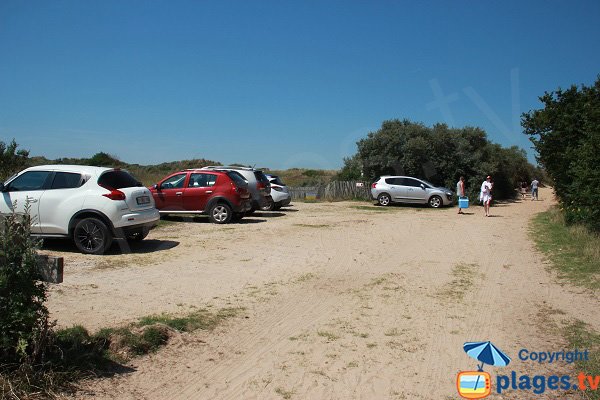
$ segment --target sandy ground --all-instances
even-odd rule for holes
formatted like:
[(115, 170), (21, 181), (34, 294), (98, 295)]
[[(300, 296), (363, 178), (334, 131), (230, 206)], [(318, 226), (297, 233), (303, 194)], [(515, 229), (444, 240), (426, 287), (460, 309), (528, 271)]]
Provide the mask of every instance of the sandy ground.
[[(484, 218), (482, 207), (471, 207), (468, 215), (456, 215), (457, 208), (433, 209), (414, 207), (381, 208), (357, 202), (307, 204), (300, 203), (283, 212), (261, 213), (238, 224), (219, 226), (200, 220), (170, 223), (153, 231), (145, 243), (131, 248), (132, 253), (103, 256), (83, 256), (61, 243), (50, 244), (46, 250), (65, 256), (65, 283), (52, 287), (49, 308), (61, 327), (80, 324), (92, 329), (121, 325), (145, 315), (159, 313), (185, 313), (197, 307), (245, 307), (243, 313), (212, 331), (178, 335), (160, 352), (132, 360), (131, 372), (84, 383), (80, 398), (110, 399), (457, 399), (455, 380), (458, 371), (476, 369), (476, 362), (462, 351), (463, 342), (491, 340), (514, 360), (504, 369), (487, 368), (491, 373), (572, 373), (566, 364), (547, 366), (519, 360), (517, 354), (522, 347), (534, 351), (560, 351), (564, 344), (552, 326), (558, 322), (578, 317), (600, 332), (599, 300), (594, 294), (559, 282), (550, 272), (529, 238), (529, 218), (553, 204), (551, 191), (544, 189), (538, 202), (522, 201), (492, 207), (493, 218)], [(532, 393), (506, 392), (490, 399), (523, 399)], [(549, 398), (580, 398), (576, 395), (549, 391)]]

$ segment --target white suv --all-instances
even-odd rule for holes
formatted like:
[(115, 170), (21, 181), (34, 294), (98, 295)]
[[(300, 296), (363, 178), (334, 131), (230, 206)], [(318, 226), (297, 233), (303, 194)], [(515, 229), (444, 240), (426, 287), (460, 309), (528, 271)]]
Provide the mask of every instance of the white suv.
[(4, 184), (0, 183), (0, 214), (29, 211), (32, 222), (32, 235), (43, 237), (58, 237), (71, 238), (80, 251), (87, 254), (103, 254), (111, 245), (114, 238), (141, 240), (146, 237), (149, 231), (157, 225), (160, 218), (150, 191), (144, 187), (126, 171), (118, 169), (73, 165), (47, 165), (28, 168), (8, 179)]

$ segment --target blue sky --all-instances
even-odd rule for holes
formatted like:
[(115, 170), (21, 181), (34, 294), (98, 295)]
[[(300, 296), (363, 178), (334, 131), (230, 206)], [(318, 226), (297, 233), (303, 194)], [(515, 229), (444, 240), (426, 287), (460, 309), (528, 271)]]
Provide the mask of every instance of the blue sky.
[(355, 142), (390, 118), (405, 118), (430, 125), (441, 121), (453, 126), (480, 126), (494, 142), (526, 148), (534, 159), (529, 144), (519, 125), (519, 114), (541, 106), (537, 98), (545, 92), (574, 84), (592, 84), (600, 72), (600, 23), (600, 2), (594, 1), (280, 1), (39, 1), (1, 0), (0, 5), (0, 141), (15, 138), (22, 147), (46, 157), (86, 157), (103, 150), (124, 160), (143, 164), (202, 157), (226, 163), (239, 162), (274, 168), (302, 167), (340, 168), (343, 157), (355, 153)]

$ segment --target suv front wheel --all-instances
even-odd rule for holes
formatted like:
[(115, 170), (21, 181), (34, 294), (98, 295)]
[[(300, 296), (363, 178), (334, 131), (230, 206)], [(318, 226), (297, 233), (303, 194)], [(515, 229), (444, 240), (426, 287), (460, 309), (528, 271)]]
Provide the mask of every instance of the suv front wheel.
[(433, 208), (438, 208), (442, 206), (443, 202), (440, 196), (435, 195), (430, 198), (428, 204), (429, 202), (429, 206)]
[(223, 224), (228, 223), (232, 219), (233, 215), (232, 209), (227, 204), (223, 203), (217, 203), (211, 207), (208, 215), (209, 219), (212, 223)]
[(104, 253), (109, 248), (112, 243), (112, 237), (108, 228), (101, 220), (94, 218), (86, 218), (79, 221), (75, 226), (73, 233), (73, 239), (76, 246), (82, 253), (99, 255)]

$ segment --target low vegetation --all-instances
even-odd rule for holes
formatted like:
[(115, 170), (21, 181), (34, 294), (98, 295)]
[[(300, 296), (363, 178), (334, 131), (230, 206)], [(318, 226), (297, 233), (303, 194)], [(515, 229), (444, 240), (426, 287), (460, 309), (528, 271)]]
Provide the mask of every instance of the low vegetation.
[(574, 284), (594, 290), (600, 289), (600, 236), (591, 232), (581, 225), (566, 226), (564, 215), (558, 208), (554, 208), (535, 216), (532, 224), (531, 235), (540, 250), (546, 254), (552, 267), (560, 277)]
[[(579, 359), (574, 362), (577, 373), (583, 372), (586, 375), (596, 377), (600, 376), (600, 334), (596, 333), (587, 325), (579, 320), (566, 326), (563, 332), (570, 349), (577, 349), (581, 351), (588, 350), (588, 360), (583, 360)], [(600, 400), (600, 390), (593, 391), (588, 389), (585, 393), (585, 399), (592, 400)]]
[(172, 316), (165, 314), (143, 317), (137, 322), (123, 327), (102, 329), (92, 334), (81, 326), (74, 326), (51, 333), (44, 361), (37, 364), (3, 364), (0, 370), (0, 398), (14, 399), (54, 397), (57, 393), (71, 392), (76, 389), (75, 382), (83, 378), (101, 376), (109, 376), (125, 369), (123, 363), (134, 357), (153, 352), (164, 346), (175, 332), (192, 332), (198, 330), (212, 330), (224, 320), (238, 315), (242, 308), (225, 308), (213, 313), (205, 309), (197, 310), (183, 316)]
[[(98, 153), (89, 158), (61, 158), (53, 160), (42, 157), (32, 157), (27, 160), (27, 153), (21, 154), (15, 154), (16, 144), (14, 144), (14, 148), (10, 147), (6, 151), (11, 153), (12, 166), (11, 173), (29, 166), (48, 164), (64, 164), (87, 165), (106, 167), (119, 167), (127, 170), (146, 186), (150, 186), (171, 173), (185, 169), (194, 168), (199, 168), (210, 165), (222, 165), (221, 162), (203, 159), (196, 159), (167, 162), (151, 165), (132, 164), (121, 160), (117, 157), (103, 152)], [(315, 186), (329, 183), (338, 172), (334, 170), (322, 170), (293, 168), (285, 170), (272, 170), (260, 167), (267, 173), (280, 176), (283, 182), (290, 186)], [(233, 164), (237, 166), (248, 166), (240, 164)], [(2, 142), (0, 142), (0, 151), (2, 148)]]
[[(584, 287), (597, 293), (600, 288), (600, 237), (580, 224), (572, 225), (566, 225), (564, 214), (559, 208), (553, 208), (536, 216), (532, 223), (531, 234), (539, 249), (547, 256), (551, 266), (558, 274), (560, 278), (565, 280), (572, 284)], [(574, 365), (577, 373), (582, 372), (587, 375), (600, 376), (600, 334), (596, 332), (588, 325), (581, 321), (568, 322), (562, 329), (562, 334), (570, 349), (588, 350), (589, 360), (577, 360)], [(600, 400), (600, 391), (585, 391), (585, 399)]]

